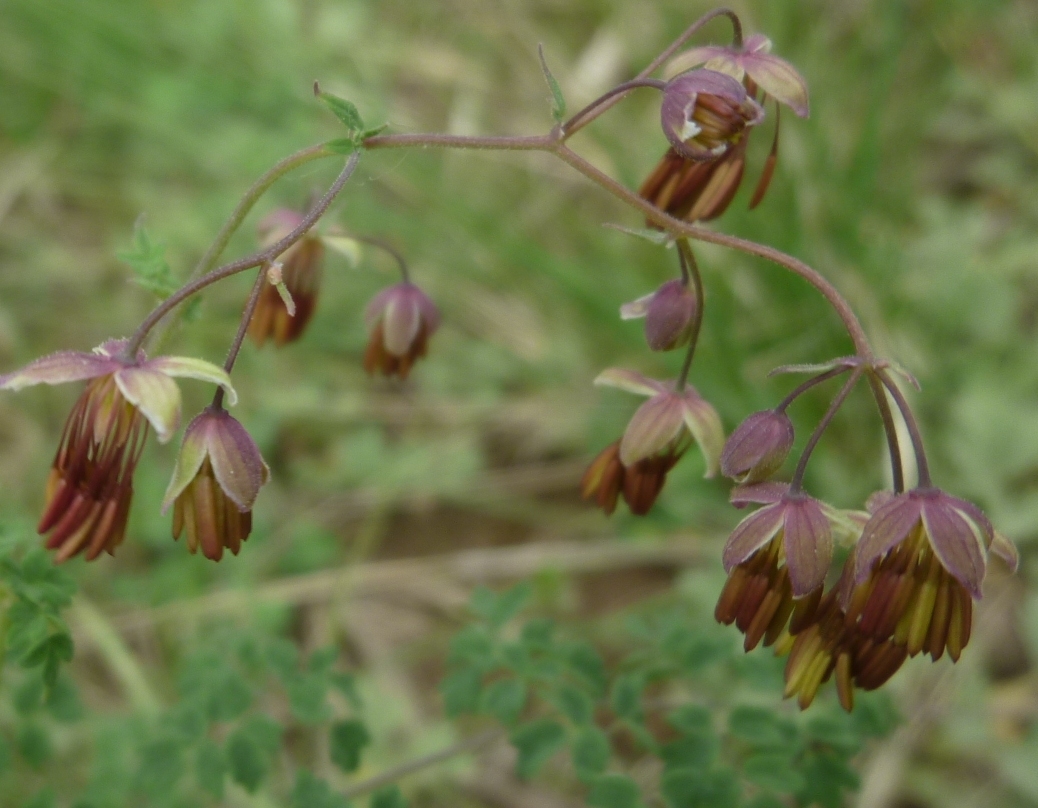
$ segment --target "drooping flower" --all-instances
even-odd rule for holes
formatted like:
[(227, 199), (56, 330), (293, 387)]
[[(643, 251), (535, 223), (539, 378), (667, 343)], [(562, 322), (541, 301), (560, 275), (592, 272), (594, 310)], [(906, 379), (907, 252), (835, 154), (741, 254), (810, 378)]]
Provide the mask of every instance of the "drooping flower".
[[(640, 195), (668, 213), (688, 221), (706, 221), (722, 215), (733, 198), (742, 180), (749, 132), (748, 127), (729, 149), (709, 159), (692, 159), (679, 148), (672, 146), (639, 190)], [(755, 100), (760, 91), (762, 104), (768, 96), (791, 107), (798, 116), (807, 117), (809, 110), (808, 90), (805, 81), (789, 63), (769, 53), (772, 42), (761, 34), (746, 38), (742, 48), (709, 46), (692, 49), (674, 59), (668, 73), (679, 77), (683, 72), (703, 65), (703, 70), (726, 74), (741, 83), (749, 97)], [(770, 183), (777, 161), (778, 139), (778, 120), (775, 137), (750, 204), (751, 209), (759, 204)]]
[(757, 483), (767, 479), (782, 467), (794, 441), (794, 429), (791, 421), (784, 411), (767, 410), (752, 414), (729, 436), (721, 456), (721, 470), (723, 474), (741, 484)]
[(654, 351), (668, 351), (688, 344), (692, 336), (698, 307), (698, 303), (694, 291), (683, 280), (672, 280), (663, 284), (654, 292), (623, 305), (620, 310), (622, 320), (645, 318), (645, 336), (650, 349)]
[(1015, 569), (1015, 548), (993, 528), (986, 516), (974, 505), (935, 488), (923, 488), (897, 495), (885, 494), (871, 499), (872, 514), (856, 547), (853, 578), (855, 587), (846, 589), (842, 605), (849, 621), (856, 622), (860, 631), (878, 642), (891, 639), (913, 656), (925, 650), (935, 661), (946, 651), (956, 661), (971, 636), (972, 599), (980, 599), (990, 550), (1001, 556)]
[(133, 361), (123, 356), (126, 342), (113, 340), (102, 344), (91, 353), (67, 351), (46, 356), (17, 371), (0, 376), (0, 389), (17, 390), (31, 385), (87, 381), (87, 386), (69, 414), (47, 484), (44, 510), (37, 532), (47, 535), (46, 547), (57, 551), (55, 559), (60, 562), (82, 551), (89, 561), (106, 549), (110, 554), (123, 539), (133, 493), (132, 476), (150, 424), (162, 442), (168, 441), (179, 426), (181, 397), (173, 377), (189, 377), (222, 385), (231, 404), (237, 399), (225, 370), (202, 360), (179, 357), (164, 357), (148, 360), (141, 351)]
[(402, 379), (406, 378), (416, 360), (426, 355), (428, 339), (439, 326), (439, 313), (435, 305), (417, 286), (409, 282), (402, 282), (380, 292), (366, 307), (365, 317), (369, 338), (363, 361), (365, 370), (370, 374), (378, 371), (387, 376), (397, 375)]
[(806, 82), (790, 63), (770, 53), (772, 45), (770, 39), (759, 33), (745, 38), (742, 48), (719, 46), (702, 46), (690, 49), (676, 57), (668, 67), (668, 74), (675, 75), (702, 65), (707, 69), (727, 74), (738, 81), (745, 82), (747, 77), (767, 95), (788, 106), (802, 119), (809, 116), (809, 94)]
[[(271, 338), (279, 347), (300, 337), (314, 313), (321, 282), (324, 246), (321, 238), (311, 231), (280, 256), (282, 281), (296, 309), (292, 314), (275, 286), (269, 283), (262, 290), (247, 332), (255, 344), (260, 347)], [(285, 237), (303, 222), (304, 215), (288, 209), (276, 209), (259, 223), (260, 240), (263, 247), (269, 247)]]
[(817, 603), (833, 554), (833, 536), (827, 506), (801, 492), (790, 492), (786, 486), (763, 485), (754, 493), (741, 492), (741, 498), (758, 500), (765, 505), (742, 520), (726, 541), (722, 553), (724, 567), (729, 576), (715, 610), (715, 619), (724, 624), (734, 623), (745, 634), (745, 650), (752, 650), (763, 638), (768, 646), (777, 639), (800, 600), (801, 620), (805, 619)]
[(255, 443), (242, 425), (222, 408), (208, 407), (189, 424), (163, 504), (163, 513), (173, 504), (173, 538), (178, 539), (186, 530), (188, 550), (193, 554), (200, 547), (207, 558), (219, 562), (225, 547), (236, 555), (251, 532), (253, 504), (261, 487), (268, 480), (269, 471)]
[(651, 508), (664, 484), (667, 474), (693, 442), (698, 443), (705, 459), (707, 477), (715, 476), (724, 439), (723, 427), (716, 411), (692, 386), (686, 386), (679, 392), (670, 384), (647, 378), (637, 372), (611, 368), (599, 375), (594, 384), (617, 387), (649, 398), (633, 415), (621, 440), (604, 449), (589, 467), (582, 481), (582, 493), (585, 499), (594, 499), (607, 514), (614, 511), (620, 492), (634, 514), (643, 515)]
[(683, 74), (669, 81), (664, 89), (661, 110), (661, 123), (664, 134), (677, 154), (689, 160), (711, 160), (723, 154), (738, 143), (747, 129), (760, 123), (764, 117), (764, 110), (747, 92), (742, 83), (723, 73), (701, 68)]

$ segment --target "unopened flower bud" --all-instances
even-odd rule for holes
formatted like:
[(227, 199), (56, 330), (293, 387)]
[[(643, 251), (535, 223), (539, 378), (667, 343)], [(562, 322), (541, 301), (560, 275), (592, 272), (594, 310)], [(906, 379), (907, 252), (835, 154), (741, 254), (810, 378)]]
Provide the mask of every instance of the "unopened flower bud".
[(186, 530), (188, 550), (194, 554), (200, 546), (206, 558), (219, 562), (225, 547), (236, 555), (252, 530), (252, 507), (261, 487), (268, 481), (269, 471), (250, 435), (239, 422), (221, 408), (208, 407), (189, 424), (163, 504), (164, 511), (172, 505), (174, 509), (173, 534), (175, 540)]
[(406, 378), (416, 360), (426, 355), (428, 339), (439, 326), (439, 313), (434, 303), (415, 285), (409, 282), (403, 282), (383, 290), (369, 304), (365, 312), (365, 318), (370, 336), (364, 357), (364, 368), (369, 374), (378, 371), (387, 376), (397, 375), (402, 379)]
[(768, 410), (751, 414), (728, 438), (721, 456), (721, 470), (723, 474), (741, 484), (754, 483), (764, 481), (781, 468), (792, 446), (794, 438), (793, 424), (785, 413), (777, 410)]
[(694, 291), (681, 280), (672, 280), (664, 284), (651, 294), (624, 305), (620, 310), (623, 319), (645, 318), (645, 336), (650, 349), (657, 351), (666, 351), (687, 345), (693, 334), (698, 304)]

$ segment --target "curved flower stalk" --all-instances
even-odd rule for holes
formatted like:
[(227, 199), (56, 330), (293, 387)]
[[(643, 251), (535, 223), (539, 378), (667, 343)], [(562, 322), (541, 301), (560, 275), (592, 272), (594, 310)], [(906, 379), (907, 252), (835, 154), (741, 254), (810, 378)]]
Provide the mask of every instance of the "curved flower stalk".
[(153, 427), (161, 443), (168, 442), (180, 424), (181, 396), (174, 378), (185, 377), (208, 381), (223, 387), (231, 404), (237, 400), (227, 372), (203, 360), (180, 357), (160, 357), (148, 360), (141, 351), (134, 360), (125, 359), (126, 340), (111, 340), (89, 353), (66, 351), (43, 357), (18, 370), (0, 377), (0, 389), (18, 390), (31, 385), (87, 381), (87, 385), (68, 417), (47, 484), (44, 510), (37, 531), (47, 535), (46, 547), (56, 550), (55, 561), (62, 561), (82, 551), (89, 561), (104, 551), (111, 553), (123, 540), (133, 492), (132, 478), (149, 426)]
[(211, 560), (220, 561), (225, 547), (237, 556), (242, 544), (251, 534), (253, 505), (260, 489), (269, 479), (269, 470), (252, 438), (240, 423), (220, 407), (212, 406), (203, 411), (189, 424), (163, 504), (163, 513), (173, 504), (174, 512), (172, 534), (176, 541), (186, 529), (188, 550), (193, 554), (201, 547), (203, 554)]
[(724, 434), (720, 418), (715, 409), (689, 385), (679, 390), (673, 385), (648, 378), (634, 371), (615, 368), (604, 371), (595, 380), (596, 385), (616, 387), (648, 398), (633, 415), (620, 441), (607, 447), (591, 464), (582, 481), (582, 494), (585, 499), (593, 499), (608, 514), (613, 513), (620, 491), (634, 514), (642, 515), (650, 509), (663, 486), (667, 474), (693, 442), (699, 443), (706, 465), (705, 477), (712, 477), (717, 473)]
[[(259, 348), (270, 338), (279, 347), (296, 340), (301, 336), (315, 311), (322, 278), (322, 267), (325, 249), (322, 237), (311, 231), (280, 256), (282, 283), (295, 307), (292, 312), (274, 284), (264, 285), (248, 327), (248, 335)], [(283, 239), (304, 221), (303, 214), (282, 207), (273, 211), (259, 223), (261, 247), (267, 248)]]

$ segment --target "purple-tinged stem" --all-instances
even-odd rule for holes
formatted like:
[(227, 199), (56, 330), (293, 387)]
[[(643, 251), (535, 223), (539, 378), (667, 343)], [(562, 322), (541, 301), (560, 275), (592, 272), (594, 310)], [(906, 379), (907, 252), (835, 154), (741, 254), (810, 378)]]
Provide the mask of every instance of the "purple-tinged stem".
[(606, 110), (619, 100), (617, 96), (624, 95), (631, 90), (643, 87), (649, 87), (659, 90), (665, 89), (667, 83), (659, 79), (637, 78), (618, 85), (596, 99), (559, 126), (558, 130), (560, 139), (564, 140), (570, 137), (586, 125), (598, 117)]
[[(259, 271), (245, 306), (237, 332), (229, 348), (223, 369), (230, 375), (243, 343), (263, 290), (268, 281), (267, 273), (269, 268), (269, 264), (263, 264)], [(212, 406), (218, 409), (222, 407), (224, 392), (223, 387), (218, 386), (214, 396)]]
[(683, 278), (691, 278), (696, 299), (696, 305), (692, 325), (690, 341), (675, 387), (678, 394), (684, 390), (696, 349), (703, 319), (705, 302), (704, 297), (704, 288), (696, 259), (686, 239), (680, 239), (676, 242)]
[(904, 489), (904, 475), (898, 435), (892, 413), (881, 382), (875, 373), (870, 371), (868, 375), (868, 381), (872, 390), (883, 424), (885, 434), (887, 438), (891, 464), (893, 489), (895, 493), (902, 493)]
[(234, 274), (271, 262), (305, 235), (323, 215), (351, 176), (359, 159), (359, 153), (353, 153), (349, 158), (334, 183), (299, 225), (283, 238), (264, 250), (214, 269), (182, 287), (161, 303), (145, 318), (128, 341), (124, 356), (133, 357), (152, 328), (167, 314), (182, 302), (204, 288)]
[(775, 407), (775, 411), (780, 412), (784, 412), (792, 403), (797, 398), (815, 386), (837, 376), (841, 375), (851, 369), (851, 365), (844, 365), (831, 369), (807, 380), (795, 388)]
[(876, 375), (891, 394), (904, 420), (916, 458), (916, 463), (918, 471), (918, 488), (931, 488), (932, 483), (920, 429), (913, 413), (904, 395), (885, 370), (875, 370)]
[(410, 283), (411, 281), (409, 269), (406, 261), (401, 253), (388, 242), (377, 237), (348, 234), (347, 237), (356, 241), (378, 248), (390, 255), (397, 263), (404, 283)]
[(799, 459), (790, 484), (790, 493), (799, 493), (802, 489), (803, 477), (810, 457), (825, 431), (853, 388), (864, 372), (863, 368), (857, 367), (833, 399), (828, 409), (810, 437)]

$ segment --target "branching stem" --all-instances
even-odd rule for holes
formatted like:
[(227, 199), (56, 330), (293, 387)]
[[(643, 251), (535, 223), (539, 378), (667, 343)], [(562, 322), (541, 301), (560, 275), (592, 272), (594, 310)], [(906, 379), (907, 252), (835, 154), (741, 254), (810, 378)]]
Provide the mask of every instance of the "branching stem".
[(887, 439), (891, 465), (893, 491), (901, 494), (904, 490), (904, 472), (897, 429), (889, 403), (881, 381), (874, 372), (868, 372), (868, 381), (883, 423), (884, 431)]
[(802, 491), (802, 484), (808, 461), (819, 441), (835, 415), (865, 371), (860, 367), (856, 367), (843, 386), (833, 399), (827, 411), (811, 435), (799, 459), (790, 484), (790, 493), (796, 493)]
[(142, 322), (128, 341), (124, 356), (133, 357), (153, 327), (168, 313), (185, 300), (204, 288), (234, 274), (271, 262), (305, 235), (322, 216), (353, 173), (359, 159), (359, 153), (354, 153), (349, 158), (334, 183), (299, 225), (283, 238), (266, 249), (216, 268), (186, 284), (157, 306)]

